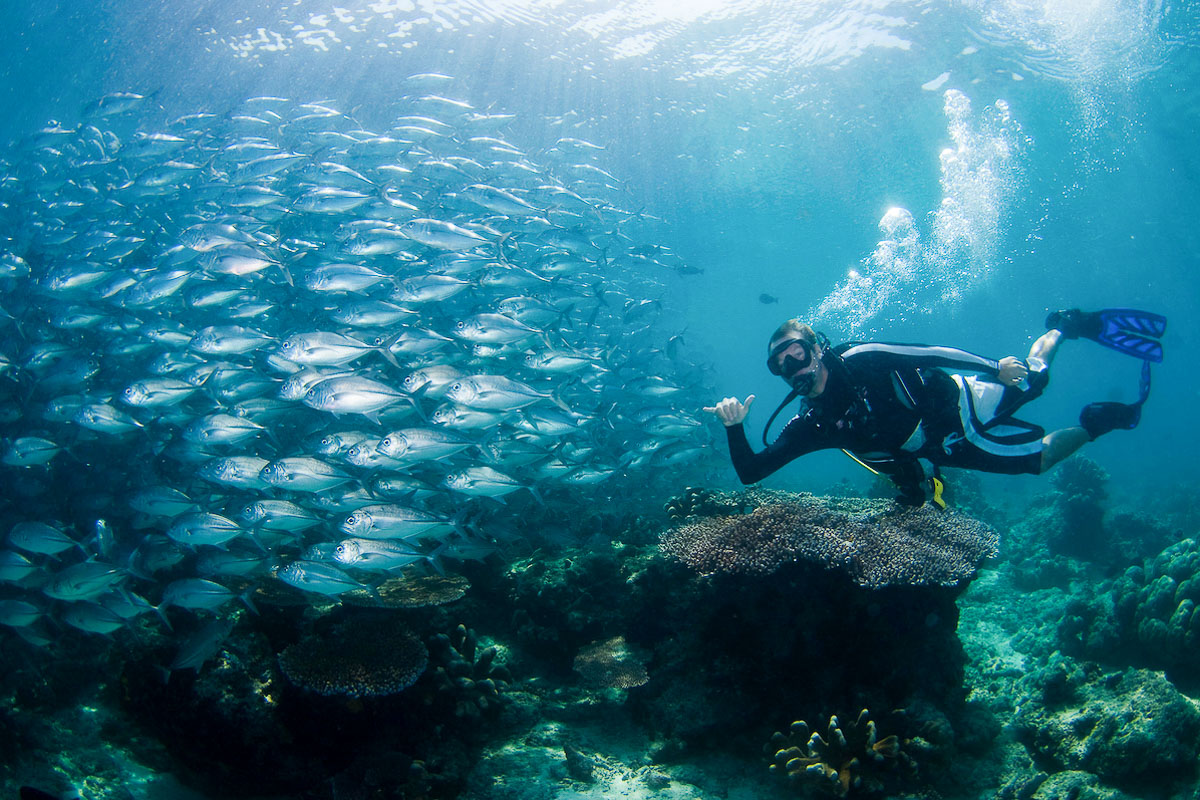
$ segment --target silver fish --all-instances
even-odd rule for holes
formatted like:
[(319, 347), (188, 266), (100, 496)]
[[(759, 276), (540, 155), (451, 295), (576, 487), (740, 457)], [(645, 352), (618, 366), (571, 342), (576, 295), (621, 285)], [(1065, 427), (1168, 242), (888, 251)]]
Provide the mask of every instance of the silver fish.
[(341, 523), (340, 530), (346, 536), (365, 539), (379, 539), (410, 538), (416, 536), (448, 532), (454, 529), (456, 523), (448, 518), (420, 509), (394, 504), (380, 504), (361, 507), (349, 514)]
[(359, 538), (348, 538), (338, 543), (334, 552), (334, 560), (343, 566), (374, 570), (391, 570), (406, 566), (424, 559), (424, 556), (403, 542), (395, 540), (374, 540)]
[(278, 459), (267, 464), (260, 472), (260, 477), (266, 484), (278, 488), (301, 492), (321, 492), (348, 482), (353, 478), (329, 464), (314, 458), (301, 456)]
[(52, 576), (42, 588), (43, 593), (54, 599), (66, 601), (85, 600), (97, 597), (113, 588), (128, 576), (127, 570), (113, 565), (95, 561), (84, 561), (65, 568)]
[(0, 462), (10, 466), (28, 467), (44, 465), (50, 462), (61, 450), (58, 444), (50, 440), (33, 436), (22, 436), (9, 441)]
[(480, 245), (488, 243), (488, 240), (476, 233), (449, 222), (426, 218), (418, 218), (402, 224), (399, 229), (403, 235), (426, 246), (448, 251), (467, 250)]
[(234, 597), (233, 592), (223, 585), (210, 580), (198, 578), (182, 578), (171, 582), (163, 589), (162, 606), (175, 606), (193, 610), (215, 611)]
[(369, 416), (408, 398), (407, 394), (380, 382), (356, 376), (332, 377), (314, 385), (305, 395), (303, 402), (311, 408), (337, 414), (353, 413)]
[(82, 545), (70, 537), (60, 529), (41, 522), (21, 522), (13, 526), (8, 533), (7, 543), (26, 552), (49, 555), (55, 555), (75, 547), (82, 549)]
[(446, 476), (443, 483), (451, 490), (467, 495), (497, 498), (523, 488), (531, 488), (513, 478), (490, 467), (476, 466), (453, 472)]
[(167, 536), (173, 540), (187, 546), (211, 545), (221, 546), (242, 534), (244, 530), (235, 522), (220, 515), (207, 512), (193, 512), (184, 514), (176, 518), (166, 532)]
[(90, 602), (75, 602), (68, 606), (61, 615), (62, 620), (68, 624), (82, 631), (99, 634), (110, 634), (123, 627), (128, 623), (125, 619), (113, 611), (99, 604)]
[(301, 560), (290, 563), (278, 571), (277, 577), (284, 582), (298, 589), (305, 591), (332, 596), (338, 595), (352, 590), (364, 588), (362, 584), (340, 569), (329, 564), (314, 561)]

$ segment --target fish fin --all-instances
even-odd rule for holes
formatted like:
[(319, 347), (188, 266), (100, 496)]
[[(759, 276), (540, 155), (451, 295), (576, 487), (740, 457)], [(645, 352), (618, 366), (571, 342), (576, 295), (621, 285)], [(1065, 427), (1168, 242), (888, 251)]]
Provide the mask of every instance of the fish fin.
[(160, 603), (161, 604), (152, 607), (156, 614), (167, 630), (173, 632), (173, 628), (164, 610), (167, 607), (165, 603)]
[(562, 328), (574, 330), (570, 320), (570, 314), (575, 310), (575, 304), (571, 303), (560, 314), (557, 320), (550, 326), (555, 330), (561, 333)]
[(442, 551), (448, 548), (448, 544), (444, 542), (423, 558), (428, 565), (440, 576), (445, 577), (446, 574), (441, 562)]
[(252, 596), (257, 586), (251, 586), (244, 591), (239, 597), (239, 598), (243, 603), (254, 615), (261, 616), (260, 613), (252, 600)]
[(429, 418), (420, 401), (428, 391), (430, 384), (426, 383), (413, 392), (406, 400), (411, 403), (414, 409), (422, 421), (427, 424), (429, 423)]
[[(470, 513), (470, 507), (463, 506), (455, 515), (451, 521), (455, 533), (461, 536), (466, 536), (466, 531), (470, 523), (466, 521)], [(440, 550), (446, 547), (444, 541), (442, 546), (437, 549)], [(475, 529), (471, 528), (472, 532)]]
[(389, 338), (379, 346), (378, 350), (383, 358), (392, 366), (398, 370), (403, 369), (391, 351), (391, 347), (404, 335), (405, 331), (401, 330)]
[(497, 248), (497, 259), (503, 263), (507, 264), (508, 262), (507, 257), (504, 251), (504, 247), (507, 241), (512, 235), (514, 234), (510, 231), (503, 234), (496, 242)]
[(551, 393), (549, 399), (562, 410), (573, 415), (574, 413), (573, 409), (557, 395), (570, 383), (568, 382)]

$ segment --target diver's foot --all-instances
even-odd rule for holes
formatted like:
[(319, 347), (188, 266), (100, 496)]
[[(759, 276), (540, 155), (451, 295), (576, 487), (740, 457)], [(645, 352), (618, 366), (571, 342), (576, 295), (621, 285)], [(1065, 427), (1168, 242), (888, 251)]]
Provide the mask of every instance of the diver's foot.
[(1142, 403), (1125, 404), (1114, 402), (1098, 402), (1087, 405), (1080, 413), (1080, 423), (1093, 441), (1101, 435), (1117, 429), (1134, 429), (1140, 421)]
[(1097, 312), (1084, 312), (1079, 309), (1066, 309), (1050, 313), (1045, 321), (1045, 328), (1059, 330), (1066, 339), (1076, 339), (1081, 337), (1093, 339), (1100, 335), (1102, 327), (1101, 315)]

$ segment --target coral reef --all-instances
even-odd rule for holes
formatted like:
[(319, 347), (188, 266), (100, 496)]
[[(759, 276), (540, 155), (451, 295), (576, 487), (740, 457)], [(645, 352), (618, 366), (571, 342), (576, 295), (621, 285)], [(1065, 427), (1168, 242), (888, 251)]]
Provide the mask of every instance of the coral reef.
[[(56, 790), (120, 784), (125, 764), (139, 761), (217, 797), (282, 796), (321, 800), (556, 800), (651, 796), (681, 800), (880, 795), (958, 800), (1183, 800), (1195, 794), (1200, 712), (1185, 694), (1200, 686), (1194, 609), (1200, 602), (1200, 540), (1157, 546), (1177, 532), (1163, 518), (1116, 507), (1104, 519), (1110, 544), (1105, 560), (1077, 557), (1046, 546), (1046, 533), (1061, 529), (1059, 488), (1005, 532), (1006, 553), (977, 575), (967, 546), (995, 549), (996, 533), (958, 514), (898, 512), (891, 503), (760, 490), (721, 492), (691, 487), (656, 516), (620, 512), (584, 536), (603, 508), (562, 524), (579, 528), (523, 558), (462, 562), (463, 578), (405, 576), (358, 596), (315, 605), (275, 581), (252, 597), (260, 613), (232, 610), (234, 630), (202, 668), (161, 676), (183, 637), (204, 622), (179, 612), (174, 635), (147, 621), (110, 638), (70, 635), (52, 644), (58, 678), (90, 687), (86, 695), (46, 697), (49, 685), (14, 658), (2, 669), (27, 686), (24, 695), (7, 695), (0, 752), (39, 784)], [(865, 707), (888, 714), (835, 717), (816, 734), (800, 723), (772, 738), (770, 774), (756, 757), (770, 731), (794, 718), (828, 720), (829, 710)], [(1065, 488), (1097, 504), (1093, 472), (1081, 468)], [(22, 752), (73, 751), (42, 766)], [(425, 674), (400, 666), (427, 646)], [(71, 730), (120, 752), (71, 744)], [(0, 631), (16, 653), (30, 650), (15, 635)]]
[(952, 585), (974, 574), (977, 563), (995, 554), (999, 537), (992, 528), (955, 511), (942, 511), (932, 507), (902, 508), (890, 502), (848, 498), (824, 499), (801, 493), (788, 500), (761, 505), (748, 514), (702, 518), (668, 531), (659, 540), (663, 552), (701, 573), (768, 574), (788, 562), (807, 561), (845, 572), (862, 585), (876, 587), (891, 585)]
[[(501, 587), (489, 587), (485, 577), (472, 574), (473, 591), (497, 591), (507, 602), (488, 606), (488, 627), (513, 631), (513, 651), (525, 667), (560, 682), (571, 681), (579, 655), (596, 644), (621, 639), (633, 654), (644, 653), (650, 680), (632, 692), (595, 694), (596, 701), (625, 703), (660, 741), (654, 758), (665, 762), (740, 746), (755, 751), (762, 745), (761, 724), (783, 706), (810, 717), (825, 708), (864, 703), (888, 708), (911, 707), (922, 697), (944, 714), (953, 717), (962, 701), (962, 652), (955, 638), (957, 610), (953, 601), (966, 581), (951, 586), (905, 583), (868, 588), (852, 578), (847, 570), (831, 570), (823, 563), (787, 560), (766, 574), (717, 571), (703, 576), (655, 546), (641, 547), (621, 542), (600, 542), (558, 556), (519, 560), (506, 567)], [(729, 514), (756, 507), (773, 507), (799, 497), (787, 492), (753, 490), (731, 493), (692, 491), (693, 504), (679, 503), (679, 513), (693, 507)], [(812, 500), (831, 519), (843, 520), (865, 507), (878, 508), (867, 501)], [(706, 523), (693, 514), (684, 525)], [(869, 513), (858, 518), (866, 528)]]
[(626, 689), (644, 685), (649, 679), (645, 664), (644, 656), (629, 646), (622, 635), (581, 648), (574, 661), (574, 668), (586, 685), (601, 689)]
[(451, 635), (436, 634), (431, 641), (437, 666), (434, 674), (438, 691), (447, 697), (456, 717), (477, 718), (497, 708), (501, 698), (501, 690), (513, 680), (506, 666), (495, 662), (499, 651), (494, 645), (480, 650), (475, 632), (460, 624)]
[(465, 577), (454, 575), (429, 575), (425, 576), (406, 576), (390, 578), (375, 586), (372, 590), (356, 589), (342, 594), (341, 599), (348, 604), (366, 607), (395, 608), (416, 608), (444, 605), (462, 599), (471, 586)]
[(1110, 663), (1128, 663), (1167, 671), (1172, 678), (1189, 686), (1200, 685), (1200, 614), (1195, 610), (1200, 601), (1200, 541), (1188, 538), (1169, 546), (1156, 556), (1146, 559), (1142, 565), (1132, 566), (1116, 579), (1103, 583), (1091, 599), (1077, 599), (1068, 605), (1060, 630), (1061, 645), (1067, 652)]
[(831, 715), (825, 736), (811, 730), (803, 719), (792, 723), (787, 735), (776, 731), (766, 749), (773, 762), (769, 769), (784, 775), (794, 782), (808, 785), (838, 797), (846, 797), (853, 789), (857, 792), (881, 792), (902, 774), (915, 775), (917, 765), (903, 750), (899, 735), (891, 734), (880, 738), (868, 710), (863, 708), (853, 722), (843, 725), (836, 716)]
[(424, 644), (413, 634), (396, 626), (392, 620), (365, 620), (356, 618), (337, 625), (328, 635), (312, 635), (287, 647), (278, 657), (280, 669), (290, 682), (299, 687), (325, 695), (342, 695), (353, 697), (389, 695), (402, 691), (412, 685), (424, 673), (428, 660), (428, 652)]
[(1182, 776), (1195, 776), (1197, 747), (1200, 743), (1200, 711), (1159, 672), (1131, 668), (1108, 672), (1096, 664), (1075, 662), (1056, 654), (1046, 665), (1025, 678), (1027, 702), (1022, 705), (1015, 719), (1019, 730), (1038, 760), (1051, 769), (1084, 770), (1118, 787), (1132, 789)]
[(668, 501), (663, 507), (669, 520), (680, 521), (692, 516), (715, 516), (723, 514), (745, 513), (753, 509), (756, 504), (751, 493), (763, 491), (755, 488), (742, 493), (724, 493), (700, 487), (686, 487), (682, 494)]
[(1110, 543), (1104, 524), (1108, 473), (1095, 462), (1084, 456), (1077, 455), (1060, 463), (1052, 473), (1051, 482), (1056, 491), (1051, 497), (1049, 524), (1043, 538), (1052, 553), (1064, 553), (1074, 557), (1096, 560), (1107, 556)]

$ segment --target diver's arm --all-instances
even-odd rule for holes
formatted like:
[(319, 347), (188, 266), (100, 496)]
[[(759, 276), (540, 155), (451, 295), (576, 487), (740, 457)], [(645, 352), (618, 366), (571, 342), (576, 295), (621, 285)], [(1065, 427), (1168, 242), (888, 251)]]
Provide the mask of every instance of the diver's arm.
[(965, 372), (997, 377), (1001, 370), (1001, 362), (956, 348), (933, 345), (868, 342), (854, 345), (842, 352), (842, 357), (848, 361), (875, 362), (887, 369), (920, 368), (942, 368), (957, 372)]
[(703, 410), (717, 416), (725, 426), (732, 461), (741, 482), (746, 485), (760, 481), (800, 455), (818, 449), (811, 441), (812, 437), (805, 431), (811, 431), (802, 418), (796, 417), (784, 427), (777, 439), (760, 453), (755, 453), (749, 443), (744, 429), (743, 422), (756, 396), (750, 394), (743, 405), (736, 397), (728, 397)]
[(798, 420), (793, 420), (781, 433), (779, 437), (762, 451), (755, 454), (749, 442), (742, 424), (737, 424), (726, 427), (727, 438), (732, 461), (740, 481), (745, 485), (755, 483), (765, 478), (796, 458), (817, 448), (803, 446), (803, 437), (799, 436)]

